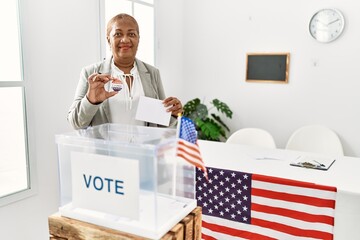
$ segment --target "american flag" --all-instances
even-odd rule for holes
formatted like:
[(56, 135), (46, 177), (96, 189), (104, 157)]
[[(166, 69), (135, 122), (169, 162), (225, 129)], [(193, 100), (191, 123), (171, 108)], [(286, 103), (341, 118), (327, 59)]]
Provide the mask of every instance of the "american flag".
[(200, 168), (207, 176), (207, 171), (205, 165), (201, 156), (200, 150), (197, 141), (197, 132), (194, 124), (192, 120), (185, 117), (181, 116), (179, 117), (178, 136), (178, 141), (176, 154), (180, 157), (187, 161), (198, 168)]
[(208, 240), (219, 239), (241, 239), (268, 240), (272, 239), (301, 240), (317, 239), (328, 240), (333, 239), (334, 215), (336, 188), (326, 186), (280, 178), (248, 173), (208, 167), (208, 180), (204, 179), (204, 174), (197, 169), (196, 174), (196, 196), (198, 205), (202, 207), (202, 239)]

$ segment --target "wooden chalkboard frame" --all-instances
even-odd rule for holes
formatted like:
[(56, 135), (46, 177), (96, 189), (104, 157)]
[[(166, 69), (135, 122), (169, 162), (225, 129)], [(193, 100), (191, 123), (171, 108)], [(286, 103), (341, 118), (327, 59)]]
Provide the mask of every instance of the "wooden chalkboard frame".
[(284, 52), (286, 53), (247, 53), (246, 58), (246, 82), (256, 82), (279, 83), (288, 83), (289, 75), (289, 69), (290, 53)]

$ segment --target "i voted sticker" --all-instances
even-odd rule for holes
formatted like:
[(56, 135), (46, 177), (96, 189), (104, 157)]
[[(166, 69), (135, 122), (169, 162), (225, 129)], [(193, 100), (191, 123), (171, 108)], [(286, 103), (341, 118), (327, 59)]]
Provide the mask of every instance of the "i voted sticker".
[(111, 88), (114, 90), (112, 91), (120, 92), (118, 91), (122, 90), (123, 86), (122, 82), (118, 80), (113, 80), (111, 83)]

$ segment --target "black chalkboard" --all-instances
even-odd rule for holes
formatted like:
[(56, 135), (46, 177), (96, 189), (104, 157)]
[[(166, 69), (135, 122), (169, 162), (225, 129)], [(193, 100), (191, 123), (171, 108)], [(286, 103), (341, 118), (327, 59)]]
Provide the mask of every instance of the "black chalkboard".
[(248, 53), (247, 56), (247, 62), (246, 81), (264, 81), (278, 83), (287, 83), (288, 81), (289, 57), (290, 53), (268, 53), (264, 54), (260, 53)]

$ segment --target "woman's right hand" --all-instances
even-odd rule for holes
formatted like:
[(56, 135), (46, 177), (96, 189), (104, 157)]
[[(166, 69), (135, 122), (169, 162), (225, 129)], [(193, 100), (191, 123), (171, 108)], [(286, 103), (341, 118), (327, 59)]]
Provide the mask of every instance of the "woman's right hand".
[(114, 91), (109, 92), (105, 90), (104, 85), (110, 81), (114, 80), (114, 78), (109, 74), (105, 74), (93, 73), (88, 77), (88, 81), (89, 87), (86, 96), (90, 103), (94, 104), (98, 104), (111, 97), (117, 94), (117, 93), (118, 92)]

